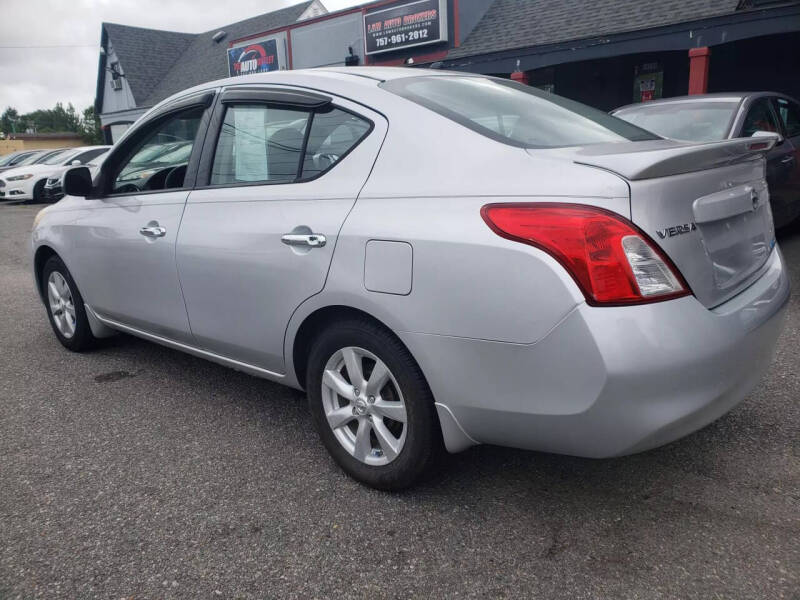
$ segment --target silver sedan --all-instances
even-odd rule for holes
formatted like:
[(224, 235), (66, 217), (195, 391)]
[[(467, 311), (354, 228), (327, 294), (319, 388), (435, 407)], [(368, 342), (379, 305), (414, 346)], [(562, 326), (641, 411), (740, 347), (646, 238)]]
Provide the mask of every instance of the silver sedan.
[(114, 332), (125, 332), (306, 391), (321, 440), (341, 467), (360, 481), (385, 490), (409, 486), (430, 471), (441, 451), (457, 452), (481, 443), (592, 457), (620, 456), (665, 444), (706, 425), (739, 403), (768, 368), (789, 295), (788, 277), (774, 236), (763, 159), (776, 140), (768, 137), (697, 144), (668, 141), (599, 111), (516, 83), (483, 76), (398, 68), (330, 68), (256, 75), (214, 82), (180, 93), (152, 109), (114, 147), (96, 175), (79, 166), (64, 175), (65, 198), (38, 214), (32, 234), (34, 276), (56, 337), (68, 350), (83, 351)]

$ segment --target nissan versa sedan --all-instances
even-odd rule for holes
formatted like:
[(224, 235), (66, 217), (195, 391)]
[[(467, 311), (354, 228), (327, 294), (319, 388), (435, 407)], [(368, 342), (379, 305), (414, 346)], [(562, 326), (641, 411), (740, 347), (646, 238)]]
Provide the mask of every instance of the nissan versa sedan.
[[(668, 141), (594, 109), (509, 81), (483, 76), (398, 68), (329, 68), (253, 75), (214, 82), (180, 93), (152, 109), (115, 144), (95, 177), (84, 166), (68, 170), (64, 178), (65, 198), (37, 214), (32, 234), (34, 276), (56, 338), (69, 350), (82, 351), (114, 332), (125, 332), (305, 391), (323, 444), (342, 468), (356, 479), (381, 489), (400, 489), (428, 474), (443, 449), (454, 453), (480, 443), (591, 457), (613, 457), (642, 451), (680, 438), (728, 412), (752, 389), (769, 365), (790, 293), (786, 271), (775, 239), (763, 160), (777, 138), (738, 139), (697, 144)], [(154, 145), (177, 142), (192, 145), (186, 164), (146, 160)], [(145, 178), (129, 179), (130, 166), (153, 171)]]
[(767, 154), (767, 177), (774, 220), (777, 227), (785, 227), (800, 216), (800, 103), (785, 95), (766, 92), (754, 93), (721, 93), (672, 98), (630, 105), (613, 111), (613, 115), (667, 138), (688, 141), (701, 142), (766, 135), (777, 136), (777, 141)]

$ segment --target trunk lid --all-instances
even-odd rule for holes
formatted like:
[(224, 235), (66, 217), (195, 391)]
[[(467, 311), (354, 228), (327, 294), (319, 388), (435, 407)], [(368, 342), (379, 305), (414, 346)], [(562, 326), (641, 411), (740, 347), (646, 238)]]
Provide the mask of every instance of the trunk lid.
[(703, 144), (687, 144), (664, 140), (599, 145), (576, 149), (561, 149), (557, 151), (569, 155), (573, 162), (610, 171), (626, 179), (630, 188), (630, 217), (673, 261), (700, 302), (711, 308), (727, 301), (758, 279), (775, 245), (775, 235), (766, 180), (764, 154), (776, 143), (773, 138), (729, 140)]

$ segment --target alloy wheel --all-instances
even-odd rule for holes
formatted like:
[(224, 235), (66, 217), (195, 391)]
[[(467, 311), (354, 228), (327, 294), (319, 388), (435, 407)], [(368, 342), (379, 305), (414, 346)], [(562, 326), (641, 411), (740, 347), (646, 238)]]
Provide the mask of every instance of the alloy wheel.
[(386, 364), (374, 354), (362, 348), (350, 346), (336, 351), (327, 362), (322, 376), (322, 400), (325, 417), (337, 440), (348, 453), (361, 462), (373, 466), (381, 466), (391, 463), (401, 452), (406, 440), (408, 422), (405, 402), (399, 385)]
[(74, 303), (72, 293), (66, 280), (58, 271), (54, 271), (49, 274), (47, 285), (49, 304), (53, 320), (59, 332), (64, 338), (69, 339), (75, 335), (76, 327), (76, 316)]

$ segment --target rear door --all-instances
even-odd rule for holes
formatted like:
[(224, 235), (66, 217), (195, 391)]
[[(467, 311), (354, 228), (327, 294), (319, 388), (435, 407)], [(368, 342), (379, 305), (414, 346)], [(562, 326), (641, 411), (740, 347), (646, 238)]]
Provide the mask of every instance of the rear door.
[(177, 244), (177, 264), (195, 344), (211, 352), (279, 373), (284, 371), (283, 343), (285, 331), (292, 313), (302, 302), (323, 288), (339, 231), (369, 175), (388, 127), (381, 115), (346, 100), (290, 88), (262, 86), (242, 88), (237, 86), (226, 90), (216, 108), (202, 160), (198, 186), (189, 196)]
[[(767, 179), (773, 216), (776, 227), (784, 226), (796, 216), (798, 207), (791, 181), (795, 162), (794, 149), (791, 143), (784, 138), (782, 143), (776, 144), (767, 155)], [(749, 103), (739, 132), (735, 132), (735, 137), (751, 137), (756, 131), (764, 131), (778, 134), (782, 134), (782, 128), (777, 115), (773, 107), (772, 98), (766, 96), (756, 98)]]

